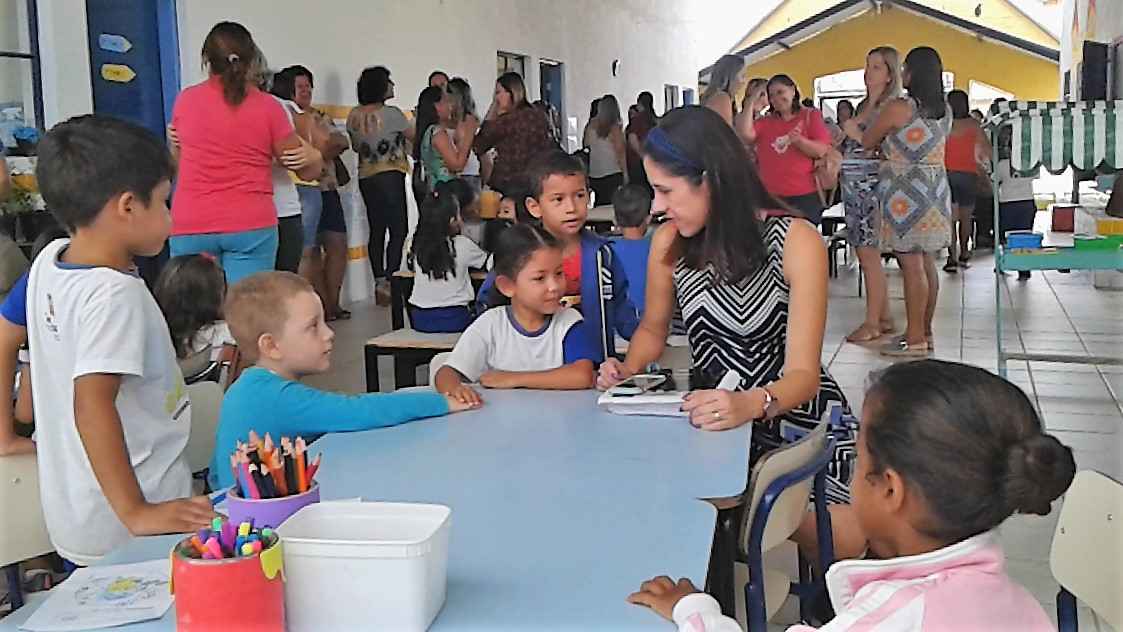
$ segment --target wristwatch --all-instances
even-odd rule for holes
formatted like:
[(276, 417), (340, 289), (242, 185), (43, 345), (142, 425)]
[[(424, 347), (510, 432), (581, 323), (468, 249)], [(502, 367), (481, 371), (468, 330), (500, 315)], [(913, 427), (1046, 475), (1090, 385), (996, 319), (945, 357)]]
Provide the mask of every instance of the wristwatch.
[(763, 408), (763, 418), (766, 420), (770, 420), (779, 415), (780, 409), (780, 402), (773, 392), (766, 386), (762, 386), (761, 389), (765, 394), (765, 398)]

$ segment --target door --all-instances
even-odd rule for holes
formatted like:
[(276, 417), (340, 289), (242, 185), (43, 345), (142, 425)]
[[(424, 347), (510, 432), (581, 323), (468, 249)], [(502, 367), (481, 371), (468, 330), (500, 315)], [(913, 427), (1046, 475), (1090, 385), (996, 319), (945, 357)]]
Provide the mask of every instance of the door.
[(88, 39), (90, 55), (94, 113), (114, 116), (143, 126), (162, 138), (179, 85), (178, 39), (176, 31), (175, 0), (86, 0)]
[(554, 137), (560, 144), (563, 140), (561, 123), (564, 119), (564, 90), (563, 63), (554, 61), (544, 59), (540, 61), (540, 99), (548, 105), (550, 122)]

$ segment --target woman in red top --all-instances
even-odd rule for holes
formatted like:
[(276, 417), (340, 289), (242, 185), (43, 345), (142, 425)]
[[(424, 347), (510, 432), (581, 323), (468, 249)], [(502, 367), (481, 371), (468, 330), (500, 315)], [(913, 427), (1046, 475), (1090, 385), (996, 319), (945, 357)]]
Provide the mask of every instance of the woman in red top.
[(830, 148), (831, 136), (819, 111), (801, 106), (799, 89), (789, 76), (781, 74), (772, 77), (766, 85), (771, 113), (754, 121), (752, 126), (743, 126), (745, 141), (753, 145), (756, 152), (759, 175), (769, 193), (782, 200), (816, 225), (820, 224), (823, 207), (814, 176), (814, 161), (825, 155)]
[[(969, 247), (976, 196), (976, 190), (980, 163), (989, 160), (991, 147), (978, 122), (971, 116), (967, 92), (952, 89), (946, 97), (953, 116), (953, 124), (945, 146), (945, 160), (952, 203), (952, 233), (948, 259), (943, 269), (950, 273), (957, 273), (957, 267), (967, 268), (970, 257)], [(959, 249), (958, 264), (956, 254), (956, 228), (957, 224)]]
[(513, 72), (507, 72), (500, 76), (496, 83), (493, 102), (475, 138), (473, 148), (480, 157), (493, 148), (497, 151), (489, 183), (492, 188), (502, 192), (507, 192), (515, 189), (517, 179), (535, 156), (556, 145), (552, 137), (549, 124), (544, 114), (530, 105), (526, 98), (526, 90), (521, 76)]
[(322, 166), (320, 154), (300, 140), (278, 100), (257, 88), (256, 82), (264, 70), (260, 52), (246, 28), (234, 22), (220, 22), (212, 28), (203, 45), (203, 60), (209, 71), (208, 80), (184, 90), (175, 101), (169, 133), (179, 172), (172, 208), (171, 256), (210, 253), (224, 269), (229, 284), (258, 271), (273, 270), (277, 247), (277, 212), (273, 200), (271, 168), (275, 158), (306, 180), (318, 177)]

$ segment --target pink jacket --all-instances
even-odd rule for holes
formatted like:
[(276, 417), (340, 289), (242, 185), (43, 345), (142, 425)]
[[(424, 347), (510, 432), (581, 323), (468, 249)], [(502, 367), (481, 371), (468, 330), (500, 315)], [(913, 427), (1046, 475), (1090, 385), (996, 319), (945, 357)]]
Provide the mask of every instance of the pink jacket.
[[(854, 560), (835, 563), (825, 577), (837, 617), (817, 632), (928, 632), (997, 631), (1040, 632), (1056, 630), (1036, 599), (1006, 575), (1003, 553), (994, 532), (988, 532), (929, 553), (886, 560)], [(718, 632), (737, 629), (734, 622), (723, 616), (697, 594), (676, 604), (674, 618), (682, 632)], [(788, 632), (815, 632), (815, 628), (799, 625), (789, 628)]]

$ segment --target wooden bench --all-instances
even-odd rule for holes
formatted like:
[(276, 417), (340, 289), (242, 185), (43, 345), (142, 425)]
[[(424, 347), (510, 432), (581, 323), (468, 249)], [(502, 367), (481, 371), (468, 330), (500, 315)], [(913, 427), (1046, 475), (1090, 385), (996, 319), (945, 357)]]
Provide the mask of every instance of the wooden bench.
[(460, 333), (449, 333), (435, 334), (418, 332), (411, 329), (398, 329), (370, 339), (364, 345), (364, 360), (367, 392), (377, 392), (381, 390), (378, 365), (379, 356), (390, 355), (394, 363), (395, 389), (416, 386), (416, 369), (420, 366), (427, 365), (436, 354), (451, 351), (460, 337)]
[[(415, 272), (406, 270), (400, 270), (392, 274), (390, 279), (391, 301), (391, 321), (393, 331), (405, 328), (406, 306), (413, 289)], [(471, 271), (470, 276), (474, 289), (477, 293), (487, 275), (487, 271)]]

